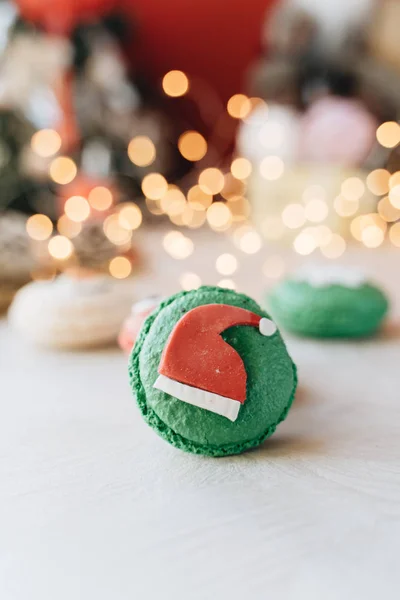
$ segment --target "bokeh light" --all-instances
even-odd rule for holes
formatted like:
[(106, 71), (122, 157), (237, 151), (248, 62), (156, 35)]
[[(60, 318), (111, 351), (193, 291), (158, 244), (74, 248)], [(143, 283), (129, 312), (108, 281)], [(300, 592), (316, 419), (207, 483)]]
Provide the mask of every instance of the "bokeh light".
[(130, 242), (132, 235), (132, 231), (122, 226), (120, 222), (119, 214), (116, 213), (111, 215), (106, 218), (103, 224), (103, 229), (106, 236), (111, 242), (118, 246), (127, 244)]
[(146, 136), (137, 136), (131, 140), (128, 146), (128, 155), (132, 163), (140, 167), (144, 167), (148, 166), (153, 163), (156, 157), (156, 149), (154, 144), (150, 138)]
[(192, 254), (194, 249), (194, 245), (191, 239), (185, 236), (182, 232), (178, 231), (171, 231), (164, 235), (163, 242), (163, 246), (166, 252), (172, 257), (176, 259), (181, 260), (188, 258)]
[(183, 96), (188, 91), (189, 87), (189, 81), (186, 75), (182, 71), (178, 70), (172, 70), (165, 74), (162, 81), (162, 86), (164, 91), (168, 96), (175, 97)]
[(201, 285), (201, 278), (196, 273), (190, 272), (186, 272), (181, 275), (179, 279), (180, 284), (182, 288), (183, 289), (187, 291), (193, 290), (194, 289), (198, 289)]
[(391, 188), (389, 192), (389, 200), (393, 207), (400, 209), (400, 185), (398, 184)]
[(386, 196), (380, 200), (378, 204), (378, 213), (381, 217), (383, 219), (387, 222), (392, 222), (397, 221), (400, 217), (400, 205), (398, 209), (391, 203), (389, 198), (390, 197)]
[(378, 214), (374, 213), (369, 213), (371, 214), (360, 215), (354, 218), (351, 223), (350, 228), (351, 233), (354, 238), (358, 241), (363, 241), (363, 231), (368, 227), (377, 227), (381, 229), (385, 233), (387, 228), (387, 224)]
[(379, 196), (388, 193), (389, 189), (389, 185), (390, 173), (385, 169), (375, 169), (368, 175), (366, 181), (368, 189), (375, 195)]
[(64, 210), (67, 217), (71, 220), (79, 223), (85, 221), (89, 217), (90, 213), (90, 207), (88, 201), (84, 197), (80, 196), (71, 196), (65, 203)]
[(293, 242), (293, 247), (296, 252), (301, 255), (307, 255), (312, 253), (315, 249), (317, 245), (314, 236), (310, 232), (302, 231), (296, 237)]
[(389, 238), (392, 244), (397, 247), (400, 247), (400, 223), (397, 223), (391, 226), (389, 233)]
[(225, 279), (221, 279), (217, 284), (217, 286), (223, 288), (227, 289), (236, 290), (236, 286), (234, 281), (233, 280), (228, 278), (223, 278)]
[(50, 129), (43, 129), (34, 133), (31, 139), (31, 147), (34, 152), (39, 156), (45, 158), (50, 157), (54, 155), (60, 150), (62, 142), (60, 135), (54, 130)]
[(300, 204), (293, 203), (286, 206), (282, 213), (282, 220), (285, 226), (290, 229), (294, 229), (299, 228), (304, 224), (306, 219), (304, 207)]
[(266, 156), (261, 162), (259, 168), (260, 173), (263, 178), (271, 181), (279, 179), (282, 175), (284, 171), (284, 164), (281, 158), (277, 156)]
[(145, 198), (145, 203), (148, 210), (151, 214), (159, 216), (163, 214), (164, 212), (161, 207), (161, 202), (159, 199), (155, 199)]
[(239, 243), (239, 248), (244, 252), (248, 254), (254, 254), (260, 251), (262, 244), (262, 240), (260, 236), (256, 231), (249, 229), (243, 233), (240, 238)]
[(157, 173), (150, 173), (143, 178), (141, 187), (144, 195), (149, 198), (154, 200), (162, 198), (168, 189), (168, 185), (166, 180), (161, 174)]
[(193, 162), (201, 160), (207, 152), (207, 143), (204, 137), (199, 133), (195, 131), (187, 131), (180, 136), (178, 142), (178, 148), (183, 157), (188, 160)]
[(341, 195), (345, 198), (350, 201), (356, 201), (360, 199), (364, 193), (365, 189), (365, 185), (361, 179), (357, 177), (350, 177), (343, 182), (341, 186)]
[(220, 193), (224, 186), (224, 175), (219, 169), (215, 168), (207, 168), (200, 173), (198, 181), (200, 187), (205, 193), (214, 195)]
[(50, 164), (49, 173), (54, 182), (63, 185), (70, 183), (75, 177), (77, 173), (77, 168), (74, 162), (70, 157), (61, 156), (54, 159)]
[(233, 222), (239, 222), (244, 221), (250, 216), (251, 210), (251, 206), (249, 200), (243, 196), (233, 197), (228, 201), (228, 206), (231, 213)]
[(375, 248), (381, 245), (384, 239), (384, 231), (376, 225), (368, 225), (362, 230), (361, 235), (361, 240), (366, 247), (371, 248)]
[(183, 193), (177, 186), (171, 185), (165, 194), (162, 198), (160, 203), (161, 207), (165, 214), (169, 215), (170, 217), (173, 216), (181, 215), (185, 209), (186, 203), (186, 199)]
[(228, 228), (232, 221), (232, 216), (230, 211), (228, 207), (225, 203), (221, 202), (214, 202), (207, 210), (207, 220), (211, 228), (216, 230)]
[(78, 222), (71, 221), (66, 215), (62, 215), (57, 222), (57, 230), (61, 235), (69, 238), (73, 238), (77, 236), (82, 230), (82, 224)]
[(113, 196), (111, 191), (107, 188), (103, 186), (97, 186), (92, 189), (88, 195), (88, 201), (91, 207), (99, 211), (104, 211), (110, 208), (113, 202)]
[(333, 205), (334, 209), (339, 216), (344, 217), (348, 217), (354, 215), (357, 211), (359, 207), (359, 201), (350, 200), (343, 196), (341, 194), (335, 198)]
[(231, 164), (231, 172), (234, 177), (240, 180), (245, 180), (250, 176), (252, 171), (252, 167), (251, 163), (248, 159), (241, 157), (237, 157), (239, 158), (235, 158)]
[(119, 223), (122, 227), (128, 230), (134, 230), (140, 227), (142, 220), (142, 213), (139, 207), (134, 203), (125, 203), (119, 207), (119, 213), (118, 217)]
[(228, 114), (232, 117), (238, 119), (244, 119), (249, 115), (252, 110), (252, 103), (246, 95), (242, 94), (235, 94), (228, 100), (227, 107)]
[(388, 148), (392, 148), (399, 144), (400, 140), (400, 127), (398, 123), (393, 121), (389, 121), (384, 123), (379, 126), (376, 132), (376, 136), (379, 143), (384, 147)]
[(28, 218), (26, 225), (26, 230), (29, 236), (33, 239), (38, 241), (42, 241), (47, 239), (51, 236), (53, 229), (53, 225), (49, 217), (43, 214), (35, 214)]
[(73, 246), (71, 242), (67, 237), (61, 235), (57, 235), (49, 240), (48, 247), (49, 252), (52, 257), (58, 260), (66, 260), (72, 255), (73, 251)]
[(201, 211), (205, 211), (212, 203), (212, 195), (204, 191), (199, 185), (195, 185), (189, 189), (187, 195), (187, 199), (189, 204), (194, 210)]
[(333, 233), (330, 238), (329, 242), (321, 246), (321, 251), (324, 256), (331, 259), (335, 259), (340, 257), (344, 253), (346, 249), (346, 243), (343, 237), (337, 233)]
[(132, 270), (132, 266), (130, 262), (125, 256), (119, 256), (112, 259), (109, 264), (109, 271), (112, 276), (118, 279), (122, 279), (126, 278), (130, 275)]
[(216, 270), (222, 275), (231, 275), (237, 270), (238, 264), (237, 258), (233, 255), (229, 253), (224, 253), (217, 257), (216, 262)]

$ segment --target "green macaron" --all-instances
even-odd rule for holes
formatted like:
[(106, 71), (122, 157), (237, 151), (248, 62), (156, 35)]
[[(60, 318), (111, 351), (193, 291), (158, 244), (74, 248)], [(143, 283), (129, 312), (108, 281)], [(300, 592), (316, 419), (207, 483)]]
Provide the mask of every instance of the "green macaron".
[(266, 303), (275, 320), (283, 329), (302, 336), (321, 338), (353, 338), (370, 336), (378, 329), (388, 310), (388, 299), (381, 289), (369, 281), (364, 275), (349, 269), (327, 267), (320, 270), (308, 269), (288, 278), (277, 285), (267, 294)]
[(202, 287), (196, 290), (181, 292), (165, 300), (145, 321), (130, 357), (129, 373), (132, 390), (144, 419), (162, 438), (181, 450), (215, 457), (237, 454), (260, 444), (275, 431), (276, 427), (286, 416), (293, 401), (297, 382), (296, 368), (289, 355), (279, 332), (267, 313), (251, 298), (233, 291), (216, 287)]

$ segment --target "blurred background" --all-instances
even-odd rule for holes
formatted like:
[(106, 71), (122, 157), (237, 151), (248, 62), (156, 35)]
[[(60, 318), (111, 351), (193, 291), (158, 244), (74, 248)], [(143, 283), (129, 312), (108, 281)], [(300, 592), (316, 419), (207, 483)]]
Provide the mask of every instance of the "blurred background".
[(3, 311), (8, 307), (17, 289), (31, 280), (52, 280), (61, 273), (82, 279), (97, 273), (132, 282), (134, 299), (150, 294), (162, 294), (210, 283), (260, 295), (263, 288), (282, 278), (291, 267), (310, 260), (350, 262), (389, 270), (394, 277), (400, 243), (400, 128), (398, 121), (400, 102), (400, 4), (395, 0), (234, 0), (226, 1), (202, 0), (23, 0), (0, 3), (0, 270)]

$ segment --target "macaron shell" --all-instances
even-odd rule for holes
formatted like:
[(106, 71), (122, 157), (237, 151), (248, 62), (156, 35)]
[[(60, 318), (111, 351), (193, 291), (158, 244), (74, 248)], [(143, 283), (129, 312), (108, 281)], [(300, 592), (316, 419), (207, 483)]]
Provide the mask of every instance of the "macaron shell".
[(343, 285), (330, 285), (323, 287), (315, 287), (305, 282), (287, 280), (277, 285), (268, 295), (266, 303), (277, 323), (283, 328), (291, 332), (304, 336), (333, 338), (337, 337), (344, 338), (364, 337), (373, 334), (379, 327), (388, 310), (388, 300), (381, 290), (374, 285), (366, 283), (357, 287), (347, 287)]
[(254, 301), (247, 297), (229, 290), (211, 287), (203, 287), (189, 292), (181, 292), (164, 301), (159, 308), (147, 318), (131, 355), (129, 369), (132, 389), (141, 412), (146, 421), (159, 435), (180, 449), (199, 454), (218, 456), (240, 453), (247, 449), (258, 445), (267, 437), (273, 433), (278, 423), (285, 418), (293, 400), (297, 381), (295, 367), (278, 332), (267, 338), (254, 327), (236, 326), (224, 331), (222, 338), (239, 353), (245, 364), (247, 375), (247, 397), (236, 421), (232, 422), (222, 416), (183, 402), (153, 387), (158, 375), (158, 367), (164, 347), (173, 328), (183, 314), (195, 307), (206, 304), (229, 304), (247, 309), (267, 318), (270, 318)]

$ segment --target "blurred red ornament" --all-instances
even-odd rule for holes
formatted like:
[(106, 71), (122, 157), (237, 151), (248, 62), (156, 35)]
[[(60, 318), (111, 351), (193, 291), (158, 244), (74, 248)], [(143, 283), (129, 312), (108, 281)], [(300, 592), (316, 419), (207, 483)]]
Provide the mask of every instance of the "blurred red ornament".
[(52, 34), (69, 35), (73, 29), (79, 23), (96, 20), (118, 8), (121, 0), (15, 0), (18, 6), (22, 17), (27, 20), (39, 25)]
[[(247, 72), (261, 53), (261, 37), (267, 11), (279, 0), (231, 0), (227, 2), (212, 0), (121, 0), (121, 4), (129, 19), (137, 25), (138, 35), (134, 37), (128, 51), (128, 58), (137, 70), (141, 72), (161, 91), (162, 78), (169, 70), (182, 70), (189, 78), (189, 93), (182, 98), (168, 98), (167, 110), (176, 117), (187, 119), (187, 125), (207, 135), (214, 129), (221, 146), (233, 142), (237, 121), (226, 115), (226, 103), (231, 96), (247, 89)], [(222, 112), (227, 118), (219, 120)], [(209, 114), (215, 107), (215, 114)]]

